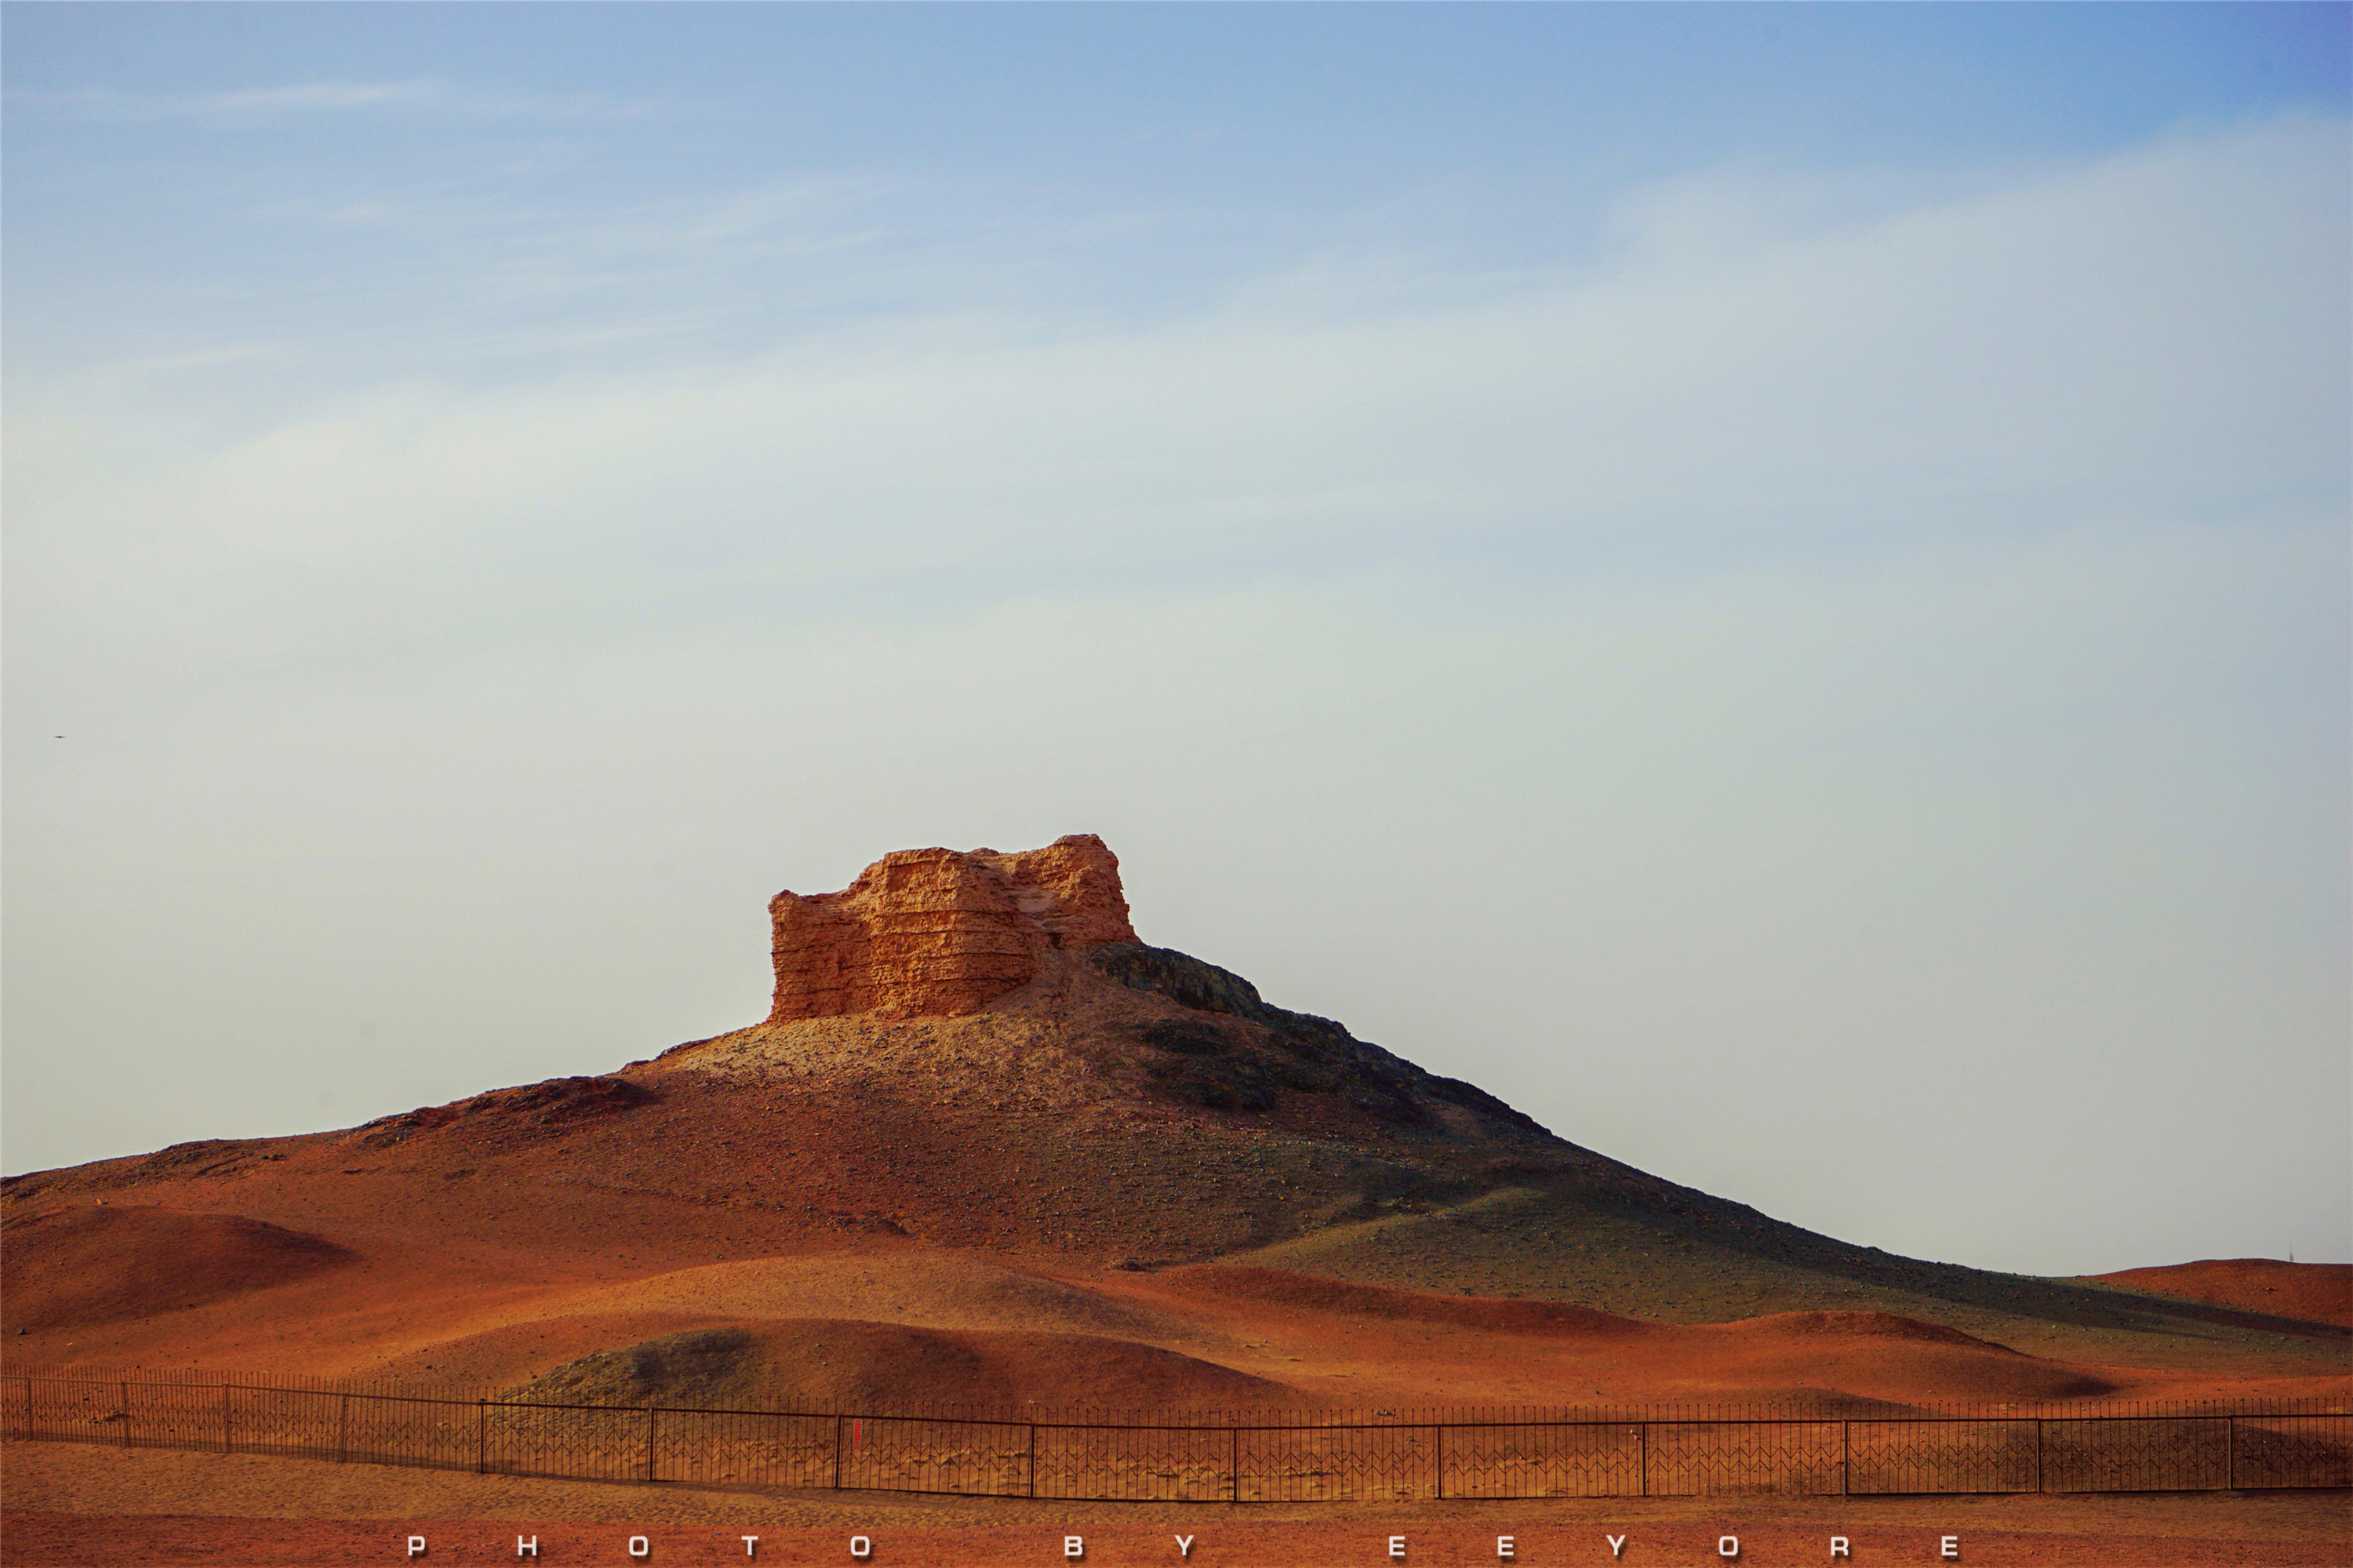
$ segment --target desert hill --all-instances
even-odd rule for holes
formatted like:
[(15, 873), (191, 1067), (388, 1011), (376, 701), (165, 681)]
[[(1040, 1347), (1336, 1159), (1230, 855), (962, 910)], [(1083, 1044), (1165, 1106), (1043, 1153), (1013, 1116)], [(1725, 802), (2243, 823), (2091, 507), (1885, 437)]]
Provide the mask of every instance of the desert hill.
[(2302, 1265), (2269, 1259), (2202, 1260), (2171, 1266), (2133, 1269), (2090, 1277), (2098, 1282), (2160, 1296), (2200, 1302), (2274, 1317), (2286, 1317), (2353, 1330), (2353, 1265)]
[(1778, 1397), (1820, 1402), (2335, 1392), (2353, 1336), (2291, 1289), (2272, 1304), (2160, 1291), (2145, 1281), (2031, 1279), (1908, 1259), (1824, 1237), (1639, 1171), (1558, 1137), (1486, 1093), (1356, 1038), (1335, 1021), (1271, 1005), (1237, 973), (1137, 939), (1110, 849), (1082, 834), (1027, 853), (923, 850), (886, 855), (843, 892), (773, 901), (774, 1006), (760, 1023), (600, 1074), (491, 1092), (329, 1133), (183, 1145), (151, 1155), (10, 1178), (0, 1199), (11, 1365), (188, 1364), (659, 1393), (664, 1366), (815, 1400), (885, 1397), (1075, 1404), (1445, 1403)]

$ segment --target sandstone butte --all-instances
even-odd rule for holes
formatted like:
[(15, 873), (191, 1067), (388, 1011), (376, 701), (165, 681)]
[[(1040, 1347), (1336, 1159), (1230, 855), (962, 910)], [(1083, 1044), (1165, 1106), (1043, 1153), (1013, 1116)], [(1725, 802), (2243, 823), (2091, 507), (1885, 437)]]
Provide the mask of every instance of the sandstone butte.
[[(2311, 1297), (2328, 1282), (2313, 1266), (2204, 1265), (2156, 1283), (2031, 1279), (1906, 1258), (1818, 1234), (1572, 1144), (1485, 1091), (1356, 1037), (1339, 1022), (1271, 1004), (1240, 974), (1138, 939), (1111, 848), (1082, 833), (1029, 851), (917, 849), (885, 854), (839, 893), (779, 893), (770, 905), (775, 992), (765, 1020), (597, 1075), (497, 1089), (332, 1131), (215, 1140), (0, 1181), (1, 1319), (12, 1370), (188, 1365), (702, 1404), (780, 1400), (803, 1410), (879, 1410), (910, 1393), (992, 1408), (1139, 1408), (1725, 1400), (1793, 1402), (2341, 1397), (2349, 1337)], [(1575, 1113), (1609, 1138), (1607, 1106), (1581, 1102)], [(1573, 1064), (1575, 1023), (1547, 1045)]]
[[(1048, 1411), (1356, 1410), (1377, 1424), (1416, 1407), (1746, 1405), (1824, 1414), (1962, 1401), (2012, 1414), (2050, 1401), (2344, 1399), (2343, 1280), (2313, 1266), (2237, 1259), (2097, 1282), (2022, 1278), (1899, 1257), (1814, 1234), (1573, 1146), (1474, 1086), (1426, 1071), (1324, 1019), (1271, 1006), (1239, 974), (1136, 940), (1111, 850), (1078, 834), (1026, 853), (927, 849), (886, 854), (841, 892), (773, 900), (774, 1004), (764, 1022), (602, 1075), (495, 1090), (333, 1132), (198, 1144), (0, 1181), (1, 1324), (13, 1373), (202, 1365), (562, 1404), (861, 1413), (945, 1403), (1024, 1420)], [(9, 1444), (5, 1563), (383, 1563), (406, 1535), (430, 1534), (433, 1561), (588, 1554), (716, 1562), (757, 1531), (762, 1560), (841, 1561), (851, 1531), (871, 1531), (872, 1560), (988, 1565), (1065, 1561), (1068, 1533), (1084, 1529), (1089, 1560), (1176, 1562), (1169, 1542), (1202, 1541), (1198, 1561), (1365, 1562), (1406, 1530), (1417, 1562), (1494, 1562), (1501, 1531), (1520, 1530), (1518, 1560), (1600, 1562), (1675, 1556), (1796, 1562), (1852, 1530), (1857, 1561), (1926, 1561), (1966, 1535), (1968, 1562), (2174, 1568), (2348, 1563), (2340, 1492), (2200, 1493), (2122, 1512), (2118, 1497), (1577, 1499), (1268, 1509), (923, 1498), (822, 1489), (744, 1493), (727, 1474), (650, 1489), (135, 1448), (103, 1392), (96, 1383), (89, 1441)]]
[(1071, 834), (1039, 850), (1014, 853), (936, 848), (893, 852), (870, 866), (842, 892), (807, 895), (781, 891), (770, 904), (776, 985), (770, 1023), (862, 1013), (899, 1019), (967, 1014), (1031, 981), (1042, 968), (1041, 953), (1136, 942), (1113, 853), (1095, 834)]

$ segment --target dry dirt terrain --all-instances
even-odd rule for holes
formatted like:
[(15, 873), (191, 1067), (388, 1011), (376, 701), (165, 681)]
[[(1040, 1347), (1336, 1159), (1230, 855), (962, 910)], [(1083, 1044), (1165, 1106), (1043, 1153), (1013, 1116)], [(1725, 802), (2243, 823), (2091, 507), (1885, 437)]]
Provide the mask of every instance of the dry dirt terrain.
[(8, 1443), (10, 1511), (5, 1521), (7, 1562), (33, 1564), (332, 1564), (406, 1562), (408, 1537), (425, 1537), (427, 1563), (513, 1562), (517, 1536), (536, 1540), (542, 1563), (628, 1563), (630, 1536), (645, 1536), (651, 1563), (744, 1563), (744, 1534), (758, 1535), (754, 1562), (849, 1564), (851, 1536), (865, 1535), (875, 1564), (960, 1568), (1062, 1563), (1068, 1536), (1082, 1537), (1086, 1564), (1215, 1568), (1315, 1568), (1389, 1563), (1388, 1539), (1404, 1535), (1409, 1564), (1498, 1563), (1498, 1536), (1512, 1536), (1514, 1564), (1721, 1564), (1722, 1537), (1737, 1536), (1737, 1563), (1763, 1568), (1829, 1562), (1831, 1538), (1843, 1535), (1856, 1564), (1939, 1564), (1945, 1536), (1955, 1536), (1961, 1563), (2168, 1568), (2228, 1564), (2320, 1568), (2353, 1561), (2353, 1502), (2343, 1493), (1964, 1498), (1612, 1499), (1270, 1508), (1163, 1504), (1073, 1504), (817, 1492), (759, 1494), (406, 1472), (372, 1467)]
[[(622, 1066), (298, 1138), (210, 1142), (7, 1180), (0, 1202), (6, 1370), (223, 1368), (601, 1402), (868, 1411), (946, 1404), (1012, 1410), (1405, 1410), (1479, 1405), (2013, 1406), (2085, 1400), (2346, 1399), (2353, 1334), (2353, 1269), (2234, 1259), (2068, 1280), (1994, 1274), (1855, 1247), (1642, 1172), (1558, 1137), (1482, 1092), (1262, 999), (1238, 975), (1135, 939), (1108, 850), (1070, 838), (1025, 856), (925, 851), (886, 858), (845, 893), (776, 900), (776, 1009), (763, 1023)], [(1201, 1519), (1197, 1563), (1384, 1561), (1389, 1515), (1064, 1509), (1038, 1523), (1019, 1506), (628, 1490), (269, 1460), (8, 1445), (6, 1562), (372, 1562), (403, 1520), (499, 1520), (490, 1534), (448, 1532), (436, 1561), (486, 1560), (509, 1522), (545, 1525), (542, 1561), (583, 1561), (606, 1524), (691, 1529), (774, 1520), (768, 1561), (847, 1561), (839, 1527), (853, 1516), (936, 1533), (874, 1562), (1035, 1562), (1064, 1518), (1103, 1525), (1087, 1562), (1155, 1561), (1161, 1521)], [(1967, 1562), (2344, 1562), (2340, 1497), (2187, 1499), (1877, 1500), (1849, 1519), (1856, 1561), (1916, 1561), (1930, 1514), (1974, 1520)], [(1430, 1506), (1409, 1562), (1495, 1561), (1493, 1533), (1527, 1527), (1517, 1562), (1592, 1562), (1592, 1520), (1651, 1520), (1623, 1561), (1714, 1561), (1716, 1523), (1741, 1531), (1744, 1562), (1821, 1561), (1838, 1523), (1809, 1502), (1753, 1499), (1733, 1514), (1681, 1502)], [(684, 1333), (704, 1349), (692, 1358), (638, 1353)], [(721, 1549), (681, 1534), (656, 1561)]]

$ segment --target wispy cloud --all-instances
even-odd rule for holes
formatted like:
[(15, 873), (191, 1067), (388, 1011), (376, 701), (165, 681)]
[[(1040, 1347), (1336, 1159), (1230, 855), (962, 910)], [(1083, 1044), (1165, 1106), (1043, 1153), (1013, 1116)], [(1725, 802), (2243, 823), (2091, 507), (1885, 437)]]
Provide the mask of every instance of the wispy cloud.
[(320, 83), (227, 92), (176, 101), (180, 112), (201, 114), (259, 115), (283, 112), (331, 111), (358, 109), (444, 107), (459, 100), (444, 83), (422, 79), (394, 83)]
[(618, 100), (600, 95), (533, 93), (427, 77), (394, 81), (317, 81), (196, 94), (145, 94), (110, 90), (19, 91), (9, 94), (11, 109), (96, 122), (134, 122), (197, 119), (229, 125), (259, 126), (299, 118), (370, 113), (395, 113), (469, 121), (579, 121), (646, 119), (661, 113), (664, 106), (655, 100)]
[[(1184, 315), (1084, 324), (1040, 315), (1020, 293), (986, 302), (921, 243), (839, 223), (857, 192), (776, 190), (693, 207), (596, 214), (351, 215), (349, 221), (455, 226), (448, 253), (476, 258), (451, 295), (348, 297), (334, 355), (393, 379), (321, 400), (200, 462), (150, 475), (155, 496), (111, 512), (142, 559), (185, 550), (147, 611), (248, 599), (238, 637), (368, 637), (411, 624), (399, 584), (429, 599), (455, 567), (427, 538), (545, 559), (516, 588), (561, 599), (608, 573), (644, 586), (671, 568), (888, 594), (907, 572), (965, 596), (997, 592), (991, 562), (1033, 552), (1080, 577), (1144, 559), (1185, 577), (1458, 553), (1472, 540), (1501, 562), (1867, 546), (1869, 541), (1997, 531), (2023, 537), (2108, 516), (2207, 517), (2249, 503), (2307, 505), (2343, 473), (2341, 233), (2309, 228), (2337, 176), (2341, 126), (2289, 122), (2140, 153), (1967, 198), (1807, 231), (1705, 214), (1701, 188), (1617, 264), (1471, 292), (1336, 290), (1317, 271), (1260, 285)], [(453, 362), (628, 347), (473, 390), (446, 374)], [(787, 313), (864, 288), (898, 289), (905, 309), (812, 322)], [(334, 536), (353, 541), (351, 605), (313, 620), (339, 598)], [(79, 508), (75, 552), (92, 558), (114, 529)], [(100, 573), (112, 607), (146, 577), (117, 564)], [(291, 546), (301, 585), (250, 568)], [(138, 420), (136, 406), (82, 415), (95, 425)], [(568, 519), (560, 537), (528, 521), (553, 510)], [(44, 532), (38, 513), (20, 507), (20, 540)]]

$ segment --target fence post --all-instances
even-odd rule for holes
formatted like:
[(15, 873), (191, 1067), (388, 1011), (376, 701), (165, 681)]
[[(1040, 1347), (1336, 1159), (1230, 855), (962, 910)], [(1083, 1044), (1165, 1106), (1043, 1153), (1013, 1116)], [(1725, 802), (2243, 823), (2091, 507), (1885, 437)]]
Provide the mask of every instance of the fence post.
[(1037, 1495), (1037, 1425), (1032, 1421), (1028, 1426), (1027, 1486), (1026, 1495), (1033, 1500)]
[(132, 1446), (131, 1439), (130, 1403), (128, 1391), (129, 1385), (126, 1380), (119, 1384), (120, 1407), (122, 1419), (122, 1446), (127, 1448)]
[(347, 1460), (350, 1404), (351, 1394), (347, 1392), (341, 1395), (340, 1402), (338, 1434), (337, 1462), (342, 1463)]
[(2226, 1489), (2236, 1490), (2235, 1475), (2235, 1448), (2236, 1415), (2226, 1416)]
[(1851, 1496), (1851, 1422), (1843, 1419), (1841, 1423), (1841, 1496)]
[(230, 1399), (231, 1386), (225, 1382), (221, 1386), (222, 1399), (222, 1452), (226, 1455), (232, 1452), (232, 1434)]
[(2044, 1490), (2043, 1460), (2043, 1440), (2044, 1420), (2039, 1417), (2035, 1421), (2035, 1448), (2034, 1458), (2035, 1491), (2039, 1494)]
[(657, 1458), (657, 1422), (659, 1406), (649, 1406), (647, 1411), (646, 1446), (646, 1481), (650, 1484), (658, 1479)]
[(1640, 1460), (1641, 1495), (1646, 1497), (1650, 1495), (1648, 1478), (1648, 1422), (1643, 1422), (1637, 1427), (1640, 1443)]
[(1434, 1428), (1435, 1465), (1435, 1494), (1438, 1500), (1444, 1500), (1444, 1459), (1445, 1456), (1444, 1438), (1445, 1427), (1442, 1424)]
[(1238, 1505), (1240, 1500), (1240, 1475), (1239, 1455), (1239, 1441), (1240, 1428), (1237, 1423), (1229, 1425), (1229, 1464), (1230, 1482), (1229, 1505)]
[(836, 1435), (832, 1485), (834, 1489), (840, 1489), (842, 1482), (842, 1472), (843, 1452), (845, 1441), (844, 1427), (846, 1417), (838, 1415), (836, 1419)]

